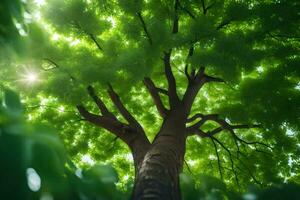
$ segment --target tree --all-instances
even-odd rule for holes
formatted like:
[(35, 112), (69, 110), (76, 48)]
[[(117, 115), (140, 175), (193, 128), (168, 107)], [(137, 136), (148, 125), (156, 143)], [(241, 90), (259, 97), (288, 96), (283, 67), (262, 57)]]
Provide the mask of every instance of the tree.
[[(70, 153), (87, 152), (94, 154), (94, 158), (109, 156), (110, 152), (100, 153), (112, 143), (109, 135), (95, 134), (99, 130), (92, 126), (101, 127), (109, 132), (128, 146), (133, 155), (135, 175), (132, 199), (180, 199), (179, 174), (183, 169), (186, 156), (190, 160), (197, 160), (198, 164), (194, 168), (205, 173), (217, 174), (231, 185), (235, 184), (242, 189), (250, 182), (263, 186), (289, 178), (297, 180), (295, 175), (299, 173), (299, 106), (299, 30), (299, 3), (295, 1), (179, 1), (135, 1), (131, 2), (117, 1), (52, 0), (38, 7), (43, 17), (40, 23), (48, 33), (43, 36), (40, 31), (29, 33), (28, 52), (31, 64), (41, 68), (40, 75), (45, 77), (32, 92), (36, 98), (27, 98), (27, 104), (38, 103), (35, 107), (50, 108), (45, 112), (31, 111), (35, 119), (45, 119), (63, 130), (61, 136), (69, 147)], [(59, 111), (65, 112), (65, 107), (71, 109), (76, 107), (81, 117), (77, 120), (69, 120), (75, 116), (72, 111), (66, 115), (58, 117), (51, 107), (40, 102), (46, 98), (55, 104), (62, 103), (64, 107), (58, 107)], [(157, 110), (155, 112), (148, 97), (150, 95)], [(105, 88), (107, 88), (108, 98), (101, 93)], [(141, 86), (142, 79), (149, 95)], [(100, 147), (98, 139), (105, 146)], [(163, 122), (157, 128), (158, 121)], [(155, 138), (150, 141), (151, 134)], [(208, 168), (205, 164), (214, 166)]]

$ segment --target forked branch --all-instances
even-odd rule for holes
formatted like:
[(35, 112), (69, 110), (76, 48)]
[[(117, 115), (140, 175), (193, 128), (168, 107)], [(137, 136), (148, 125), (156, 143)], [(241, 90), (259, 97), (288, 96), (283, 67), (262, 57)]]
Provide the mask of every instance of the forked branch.
[(86, 120), (90, 122), (107, 130), (112, 133), (117, 137), (121, 139), (131, 148), (136, 149), (134, 145), (138, 145), (134, 142), (138, 140), (143, 141), (142, 143), (146, 145), (150, 145), (150, 144), (145, 134), (143, 129), (130, 113), (128, 111), (122, 103), (118, 96), (112, 88), (110, 84), (108, 91), (111, 99), (122, 115), (126, 120), (129, 124), (124, 123), (118, 120), (116, 116), (110, 112), (104, 103), (96, 94), (92, 86), (87, 86), (88, 93), (91, 97), (101, 112), (102, 115), (97, 115), (90, 112), (82, 105), (78, 105), (77, 108), (81, 116)]
[(214, 146), (215, 151), (217, 158), (218, 163), (218, 167), (221, 179), (223, 180), (223, 175), (221, 167), (222, 169), (222, 167), (220, 158), (218, 150), (214, 140), (213, 139), (212, 137), (211, 140)]
[[(217, 134), (224, 130), (226, 130), (230, 132), (234, 138), (236, 143), (237, 148), (239, 149), (238, 141), (242, 144), (251, 145), (261, 145), (266, 147), (267, 148), (272, 149), (272, 147), (262, 142), (256, 141), (251, 141), (253, 142), (246, 141), (237, 136), (235, 132), (236, 129), (242, 129), (259, 128), (262, 126), (258, 124), (249, 125), (247, 124), (230, 125), (226, 120), (222, 119), (221, 120), (217, 114), (212, 114), (206, 115), (199, 113), (198, 113), (193, 116), (187, 120), (187, 122), (191, 122), (198, 119), (198, 118), (202, 118), (201, 119), (193, 125), (187, 127), (187, 135), (191, 135), (195, 134), (203, 138), (208, 137), (212, 137)], [(210, 120), (218, 123), (220, 126), (212, 130), (205, 132), (201, 130), (201, 126), (206, 122)]]
[(212, 135), (211, 139), (212, 137), (212, 140), (216, 141), (226, 152), (227, 150), (227, 152), (229, 156), (231, 165), (231, 169), (234, 174), (235, 178), (235, 180), (238, 186), (240, 187), (239, 182), (239, 181), (236, 170), (235, 171), (233, 157), (231, 152), (224, 144), (214, 137)]
[(110, 98), (119, 111), (120, 113), (126, 120), (132, 128), (134, 128), (139, 131), (144, 132), (143, 129), (139, 123), (130, 113), (124, 105), (120, 99), (120, 98), (116, 92), (114, 91), (112, 86), (110, 85), (112, 84), (108, 84), (108, 89), (107, 91), (110, 97)]
[(187, 68), (187, 66), (185, 72), (188, 79), (188, 84), (187, 88), (183, 97), (183, 101), (185, 105), (186, 108), (186, 112), (189, 113), (196, 96), (202, 87), (205, 83), (214, 82), (224, 82), (224, 80), (220, 78), (210, 76), (206, 74), (205, 73), (205, 69), (206, 68), (202, 67), (195, 73), (193, 70), (189, 75)]
[(85, 118), (89, 122), (101, 127), (113, 133), (121, 138), (126, 141), (126, 138), (124, 138), (124, 134), (122, 137), (122, 133), (123, 133), (129, 128), (127, 125), (120, 122), (116, 120), (112, 119), (108, 117), (98, 115), (91, 113), (88, 111), (87, 111), (85, 107), (81, 105), (78, 105), (77, 108), (81, 116)]
[(116, 119), (116, 117), (111, 113), (103, 102), (96, 94), (93, 87), (90, 84), (87, 88), (89, 96), (90, 95), (91, 96), (95, 103), (98, 107), (100, 110), (102, 115), (105, 116), (109, 117), (113, 119)]

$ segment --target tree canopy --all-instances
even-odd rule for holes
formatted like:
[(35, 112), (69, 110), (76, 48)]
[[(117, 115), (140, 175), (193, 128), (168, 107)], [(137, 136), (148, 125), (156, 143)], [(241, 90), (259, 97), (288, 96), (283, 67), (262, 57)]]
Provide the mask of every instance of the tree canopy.
[[(188, 127), (201, 127), (201, 131), (188, 138), (184, 171), (193, 175), (204, 174), (223, 179), (228, 186), (243, 191), (250, 184), (264, 187), (285, 181), (300, 183), (299, 175), (300, 121), (300, 59), (299, 55), (300, 41), (300, 5), (298, 1), (285, 0), (271, 1), (267, 0), (261, 1), (177, 0), (173, 1), (155, 0), (150, 1), (94, 0), (27, 1), (27, 20), (24, 25), (26, 31), (21, 38), (25, 48), (21, 54), (1, 63), (0, 75), (3, 85), (18, 89), (21, 93), (28, 121), (47, 123), (59, 130), (60, 136), (73, 160), (81, 166), (90, 165), (96, 162), (111, 163), (117, 170), (120, 175), (119, 187), (124, 189), (128, 183), (134, 181), (134, 171), (133, 160), (128, 148), (121, 140), (102, 128), (86, 122), (76, 109), (76, 105), (83, 104), (91, 113), (100, 113), (86, 88), (90, 85), (112, 113), (121, 122), (127, 122), (119, 113), (106, 90), (116, 91), (125, 106), (143, 127), (150, 141), (154, 139), (162, 123), (162, 118), (143, 83), (147, 84), (148, 76), (157, 85), (162, 102), (169, 110), (168, 97), (165, 93), (169, 83), (164, 74), (165, 57), (168, 53), (173, 73), (176, 80), (176, 88), (179, 98), (183, 99), (190, 79), (202, 70), (213, 81), (204, 85), (194, 101), (189, 116), (193, 119), (209, 117), (205, 120), (188, 123)], [(214, 134), (210, 138), (202, 134)]]

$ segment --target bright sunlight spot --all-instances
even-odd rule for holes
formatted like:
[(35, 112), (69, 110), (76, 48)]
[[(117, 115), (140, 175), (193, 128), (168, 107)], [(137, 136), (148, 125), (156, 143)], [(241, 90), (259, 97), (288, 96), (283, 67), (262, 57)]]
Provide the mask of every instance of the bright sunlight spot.
[(59, 40), (60, 36), (58, 35), (60, 34), (54, 33), (51, 39), (54, 41), (55, 41)]
[(16, 81), (20, 81), (23, 83), (21, 84), (31, 85), (35, 84), (40, 81), (39, 76), (39, 74), (33, 70), (31, 69), (26, 68), (28, 67), (24, 67), (24, 71), (22, 73), (21, 71), (20, 79)]
[(65, 110), (64, 106), (60, 106), (58, 109), (59, 113), (63, 113)]
[(27, 178), (27, 182), (28, 186), (33, 192), (37, 192), (40, 189), (41, 185), (41, 179), (37, 172), (33, 168), (29, 168), (26, 170)]
[(260, 66), (256, 68), (257, 72), (260, 73), (264, 72), (264, 70), (262, 66)]
[(37, 81), (37, 75), (33, 73), (30, 73), (26, 75), (26, 79), (29, 83), (33, 83)]
[(96, 162), (88, 155), (84, 155), (84, 157), (83, 155), (81, 161), (88, 164), (92, 165)]

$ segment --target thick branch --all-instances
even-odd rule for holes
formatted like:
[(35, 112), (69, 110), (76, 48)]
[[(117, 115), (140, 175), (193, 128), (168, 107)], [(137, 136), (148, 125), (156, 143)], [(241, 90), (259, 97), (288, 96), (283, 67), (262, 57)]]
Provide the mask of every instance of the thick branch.
[(179, 98), (177, 94), (176, 87), (176, 83), (175, 78), (171, 69), (170, 59), (171, 53), (171, 49), (170, 51), (165, 53), (164, 60), (165, 75), (167, 79), (168, 83), (168, 88), (169, 100), (170, 106), (171, 108), (178, 104), (179, 100)]
[(113, 119), (117, 119), (116, 118), (111, 112), (110, 113), (106, 106), (103, 102), (96, 94), (93, 87), (90, 85), (87, 87), (88, 93), (92, 98), (100, 110), (103, 116), (105, 116), (109, 117)]
[(209, 5), (207, 7), (205, 4), (205, 0), (201, 0), (202, 10), (203, 10), (203, 14), (206, 15), (208, 10), (213, 7), (213, 5), (217, 2), (215, 1)]
[(162, 101), (160, 97), (158, 92), (159, 92), (155, 86), (153, 82), (150, 78), (145, 77), (144, 79), (144, 83), (146, 86), (155, 104), (158, 111), (163, 118), (166, 116), (167, 110), (164, 106)]
[(192, 72), (191, 75), (189, 74), (188, 69), (188, 59), (193, 56), (194, 50), (194, 45), (192, 44), (189, 49), (189, 50), (186, 60), (186, 64), (184, 70), (184, 72), (187, 78), (189, 83), (192, 81), (192, 77), (194, 77), (194, 73), (196, 72)]
[[(81, 116), (85, 118), (89, 122), (101, 127), (102, 127), (118, 136), (119, 136), (125, 131), (123, 130), (127, 128), (127, 124), (123, 124), (115, 120), (108, 117), (96, 115), (91, 113), (85, 109), (82, 105), (78, 105), (77, 108)], [(123, 137), (122, 137), (123, 139), (125, 138)]]
[(143, 129), (136, 119), (133, 117), (123, 104), (120, 99), (116, 92), (115, 92), (110, 84), (107, 85), (109, 86), (108, 93), (112, 101), (117, 108), (121, 114), (126, 120), (130, 125), (132, 127), (136, 129), (137, 130), (144, 132)]
[(139, 130), (135, 129), (137, 128), (132, 128), (132, 126), (122, 123), (116, 119), (113, 119), (109, 117), (96, 115), (91, 113), (85, 109), (82, 105), (78, 105), (77, 108), (81, 116), (82, 116), (88, 121), (107, 130), (112, 133), (116, 136), (116, 139), (119, 138), (127, 144), (130, 148), (133, 154), (135, 166), (137, 168), (141, 163), (143, 159), (143, 158), (150, 147), (150, 143), (145, 134)]
[(175, 14), (174, 13), (173, 27), (172, 32), (173, 34), (178, 33), (179, 25), (179, 16), (178, 12), (179, 6), (179, 0), (175, 0), (174, 10)]
[(205, 0), (201, 0), (201, 4), (204, 16), (205, 14), (206, 16), (207, 10), (205, 4)]
[(205, 74), (205, 68), (201, 67), (195, 75), (192, 74), (188, 76), (188, 85), (186, 91), (184, 95), (183, 100), (184, 103), (186, 108), (186, 112), (189, 113), (196, 96), (202, 87), (205, 83), (214, 82), (224, 82), (222, 79), (209, 76)]
[(142, 26), (147, 38), (148, 38), (149, 43), (152, 45), (153, 41), (152, 43), (152, 39), (148, 30), (145, 22), (143, 18), (141, 13), (139, 12), (138, 11), (137, 15), (142, 25)]

